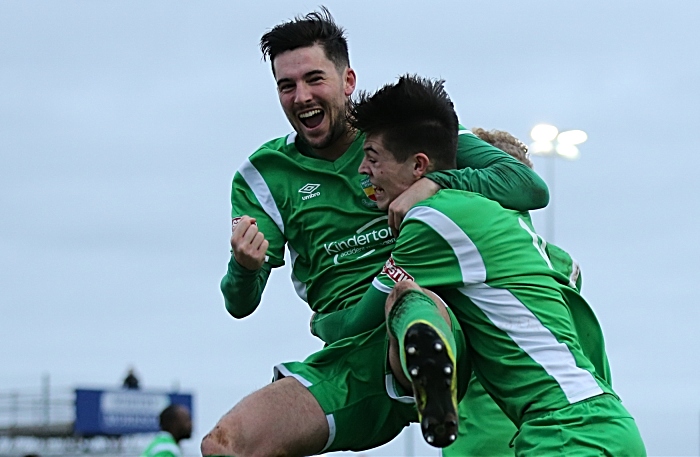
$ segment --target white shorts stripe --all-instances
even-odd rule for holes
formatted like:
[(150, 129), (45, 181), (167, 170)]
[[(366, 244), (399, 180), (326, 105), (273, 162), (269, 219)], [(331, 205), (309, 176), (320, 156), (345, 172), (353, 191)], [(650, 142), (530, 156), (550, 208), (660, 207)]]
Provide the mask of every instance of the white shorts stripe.
[(313, 385), (313, 383), (307, 380), (301, 376), (290, 371), (282, 364), (274, 366), (274, 381), (278, 380), (285, 377), (292, 377), (298, 381), (307, 388)]
[(390, 373), (385, 376), (385, 385), (386, 391), (389, 397), (402, 403), (409, 404), (414, 404), (416, 399), (412, 396), (400, 396), (396, 389), (395, 383), (397, 382), (393, 374)]
[(329, 428), (329, 436), (327, 441), (321, 452), (323, 452), (327, 449), (332, 445), (336, 435), (337, 431), (334, 417), (331, 413), (326, 416)]

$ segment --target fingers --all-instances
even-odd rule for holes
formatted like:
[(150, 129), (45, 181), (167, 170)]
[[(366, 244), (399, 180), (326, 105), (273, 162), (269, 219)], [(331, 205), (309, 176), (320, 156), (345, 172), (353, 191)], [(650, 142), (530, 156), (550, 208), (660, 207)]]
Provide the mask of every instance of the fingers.
[(236, 219), (235, 217), (232, 228), (232, 235), (234, 236), (238, 235), (239, 237), (243, 235), (248, 229), (252, 225), (254, 226), (256, 223), (256, 219), (248, 216), (243, 216)]
[(389, 205), (388, 213), (388, 223), (394, 235), (398, 236), (399, 231), (401, 224), (407, 213), (415, 204), (428, 198), (433, 196), (439, 190), (439, 186), (429, 179), (422, 178), (415, 182), (406, 190), (401, 194)]
[(398, 236), (400, 225), (404, 218), (407, 211), (402, 202), (401, 196), (400, 196), (392, 202), (389, 207), (388, 214), (388, 224), (394, 236)]
[(235, 259), (239, 264), (248, 269), (253, 270), (259, 269), (264, 262), (265, 256), (269, 243), (265, 238), (263, 233), (259, 231), (254, 218), (243, 216), (237, 223), (233, 231), (231, 238), (231, 245)]

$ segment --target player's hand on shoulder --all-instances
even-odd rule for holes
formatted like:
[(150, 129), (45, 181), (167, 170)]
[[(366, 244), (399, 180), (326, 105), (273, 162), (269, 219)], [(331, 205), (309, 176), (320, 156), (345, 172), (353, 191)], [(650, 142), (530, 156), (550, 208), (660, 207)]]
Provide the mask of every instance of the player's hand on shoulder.
[(240, 265), (249, 270), (257, 270), (261, 268), (265, 260), (266, 253), (269, 243), (265, 238), (263, 233), (259, 231), (255, 219), (248, 216), (242, 216), (233, 229), (231, 240), (231, 245), (233, 253), (235, 259)]
[(423, 177), (414, 183), (391, 203), (388, 209), (388, 223), (394, 235), (397, 236), (399, 232), (399, 228), (408, 211), (417, 203), (435, 195), (440, 188), (438, 184), (431, 180)]

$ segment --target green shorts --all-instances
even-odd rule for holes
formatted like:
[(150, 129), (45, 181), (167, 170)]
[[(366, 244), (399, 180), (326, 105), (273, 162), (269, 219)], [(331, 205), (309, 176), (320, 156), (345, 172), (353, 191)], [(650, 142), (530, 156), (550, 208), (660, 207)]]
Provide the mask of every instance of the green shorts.
[(472, 374), (466, 395), (459, 404), (459, 429), (457, 442), (443, 449), (442, 456), (447, 457), (514, 457), (514, 449), (510, 444), (517, 432), (517, 426), (509, 419), (483, 387), (476, 377)]
[(514, 441), (515, 455), (519, 457), (548, 455), (633, 457), (646, 456), (645, 447), (635, 421), (617, 398), (607, 393), (571, 405), (564, 408), (531, 418), (525, 417), (519, 432)]
[[(319, 403), (326, 415), (330, 431), (328, 440), (322, 452), (367, 450), (384, 444), (396, 437), (408, 423), (418, 421), (413, 394), (405, 391), (394, 378), (388, 365), (387, 356), (388, 343), (386, 327), (382, 325), (376, 329), (353, 337), (343, 339), (325, 347), (302, 362), (289, 362), (275, 366), (275, 380), (285, 377), (293, 377), (306, 386)], [(465, 338), (453, 315), (453, 330), (457, 344), (459, 379), (458, 394), (463, 396), (466, 390), (471, 369), (467, 359)]]

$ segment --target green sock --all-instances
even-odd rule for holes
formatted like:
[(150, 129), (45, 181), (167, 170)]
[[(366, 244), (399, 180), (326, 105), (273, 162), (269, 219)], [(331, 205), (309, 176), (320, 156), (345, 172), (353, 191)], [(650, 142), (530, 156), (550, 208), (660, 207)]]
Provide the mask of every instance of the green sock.
[(407, 378), (411, 379), (405, 359), (404, 339), (409, 327), (418, 322), (432, 326), (442, 338), (449, 352), (455, 357), (455, 350), (456, 346), (451, 327), (445, 320), (438, 310), (438, 305), (426, 294), (417, 290), (410, 290), (401, 296), (389, 313), (388, 322), (391, 334), (398, 340), (401, 365)]

